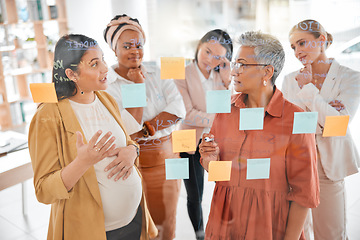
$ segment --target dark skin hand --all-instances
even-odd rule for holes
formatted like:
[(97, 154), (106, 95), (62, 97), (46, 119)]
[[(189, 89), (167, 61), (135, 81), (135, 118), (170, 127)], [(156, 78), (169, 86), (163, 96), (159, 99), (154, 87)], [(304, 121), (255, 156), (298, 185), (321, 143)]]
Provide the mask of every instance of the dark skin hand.
[(202, 137), (202, 141), (200, 145), (199, 146), (199, 150), (201, 155), (202, 161), (202, 165), (205, 170), (208, 171), (209, 167), (209, 162), (212, 161), (217, 161), (219, 160), (219, 156), (220, 150), (217, 143), (213, 140), (214, 141), (207, 142), (203, 139), (205, 139), (205, 137), (214, 138), (214, 135), (213, 135), (209, 133), (204, 133)]
[[(154, 118), (149, 121), (151, 125), (155, 128), (155, 131), (158, 131), (166, 128), (171, 126), (171, 125), (175, 123), (178, 118), (176, 115), (168, 113), (169, 112), (162, 112), (159, 114)], [(133, 140), (143, 137), (143, 133), (144, 132), (140, 131), (130, 135)]]

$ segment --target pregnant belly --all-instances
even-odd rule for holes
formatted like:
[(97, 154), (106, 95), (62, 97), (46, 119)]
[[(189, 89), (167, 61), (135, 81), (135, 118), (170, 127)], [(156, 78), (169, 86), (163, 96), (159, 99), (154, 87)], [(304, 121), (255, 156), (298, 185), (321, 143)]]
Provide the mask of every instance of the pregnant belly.
[(142, 190), (141, 179), (136, 170), (134, 166), (132, 172), (129, 177), (125, 181), (121, 177), (118, 181), (114, 181), (115, 175), (110, 179), (107, 178), (108, 173), (103, 171), (98, 171), (96, 175), (97, 175), (98, 182), (102, 201), (105, 220), (105, 226), (107, 231), (115, 229), (126, 225), (131, 222), (136, 213), (140, 203), (142, 194)]

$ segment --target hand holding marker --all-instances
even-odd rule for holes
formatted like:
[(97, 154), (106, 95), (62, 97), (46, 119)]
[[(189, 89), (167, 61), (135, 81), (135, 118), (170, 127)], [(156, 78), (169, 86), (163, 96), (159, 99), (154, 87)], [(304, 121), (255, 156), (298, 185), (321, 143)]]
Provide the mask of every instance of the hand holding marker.
[(214, 138), (206, 137), (204, 138), (205, 142), (209, 142), (214, 141)]

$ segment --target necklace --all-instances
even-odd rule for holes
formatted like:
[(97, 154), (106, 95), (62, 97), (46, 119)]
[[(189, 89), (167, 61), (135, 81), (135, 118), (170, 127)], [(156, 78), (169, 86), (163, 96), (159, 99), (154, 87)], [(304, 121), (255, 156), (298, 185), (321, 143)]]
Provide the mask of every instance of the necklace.
[(320, 74), (314, 74), (312, 78), (313, 78), (313, 82), (316, 87), (320, 90), (322, 86), (325, 79), (325, 77), (321, 76), (316, 76)]

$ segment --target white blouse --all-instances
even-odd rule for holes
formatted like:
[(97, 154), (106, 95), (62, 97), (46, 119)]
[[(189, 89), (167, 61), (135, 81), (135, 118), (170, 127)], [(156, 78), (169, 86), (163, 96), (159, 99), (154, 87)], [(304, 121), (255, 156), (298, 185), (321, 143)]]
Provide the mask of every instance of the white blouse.
[[(194, 64), (203, 87), (205, 94), (207, 91), (216, 90), (215, 85), (214, 72), (213, 68), (211, 71), (208, 79), (206, 79), (204, 75), (203, 75), (196, 62), (194, 62)], [(211, 127), (204, 127), (202, 134), (202, 135), (205, 133), (209, 133), (211, 129)], [(206, 98), (206, 95), (205, 96)]]
[[(146, 93), (146, 98), (147, 106), (143, 108), (143, 115), (141, 125), (136, 120), (123, 106), (121, 92), (121, 85), (126, 84), (135, 84), (135, 83), (124, 78), (117, 74), (114, 69), (118, 67), (117, 63), (109, 68), (108, 76), (107, 76), (109, 85), (106, 91), (115, 98), (118, 104), (122, 119), (129, 134), (130, 135), (141, 130), (143, 122), (151, 120), (160, 113), (164, 111), (177, 116), (183, 119), (185, 118), (186, 112), (182, 97), (172, 79), (160, 80), (160, 70), (154, 66), (141, 66), (141, 70), (145, 77)], [(146, 139), (155, 139), (170, 135), (175, 129), (177, 125), (174, 124), (162, 130), (156, 131), (155, 135), (149, 137)], [(166, 123), (162, 123), (162, 125), (171, 125), (167, 121)]]
[[(104, 171), (105, 167), (113, 161), (117, 157), (115, 156), (105, 158), (94, 165), (102, 202), (105, 220), (105, 230), (110, 231), (124, 226), (130, 223), (135, 216), (141, 200), (142, 191), (141, 179), (134, 166), (129, 177), (125, 180), (122, 178), (115, 182), (114, 179), (116, 175), (109, 179), (107, 177), (111, 170), (107, 172)], [(122, 129), (111, 114), (96, 96), (95, 101), (89, 104), (81, 104), (73, 101), (69, 101), (73, 109), (83, 131), (88, 142), (99, 129), (102, 133), (98, 140), (100, 140), (107, 132), (111, 131), (113, 136), (116, 138), (114, 144), (118, 147), (126, 147), (126, 137)]]

